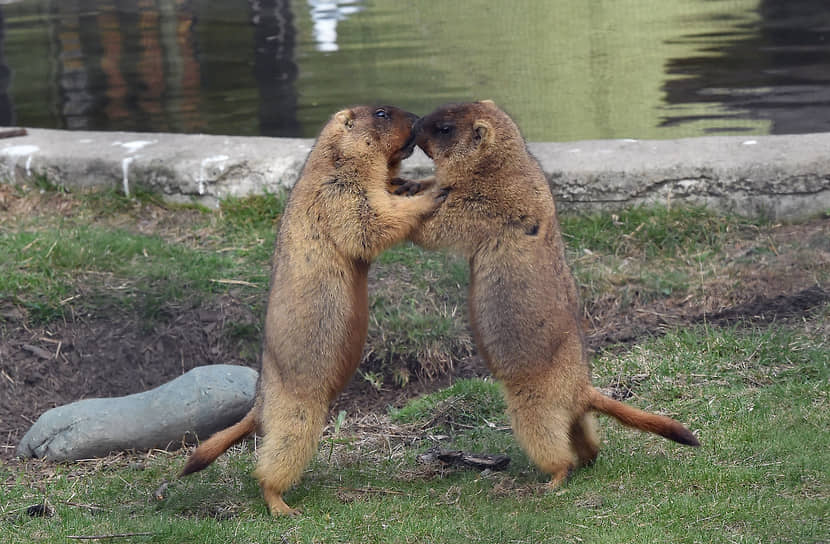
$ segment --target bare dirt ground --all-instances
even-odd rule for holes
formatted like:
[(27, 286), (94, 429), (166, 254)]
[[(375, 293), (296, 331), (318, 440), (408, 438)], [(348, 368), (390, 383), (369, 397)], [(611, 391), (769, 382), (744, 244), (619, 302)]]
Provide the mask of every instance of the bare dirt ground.
[[(17, 441), (42, 412), (53, 407), (84, 398), (120, 396), (145, 390), (163, 384), (195, 366), (220, 363), (257, 365), (253, 357), (241, 358), (239, 347), (223, 332), (228, 323), (257, 325), (261, 317), (251, 311), (251, 301), (232, 293), (205, 302), (189, 304), (169, 302), (163, 306), (154, 324), (150, 327), (121, 305), (108, 304), (92, 313), (68, 310), (66, 319), (34, 327), (22, 307), (0, 303), (0, 459), (12, 458)], [(633, 342), (671, 328), (704, 321), (715, 326), (747, 321), (765, 324), (781, 320), (797, 319), (830, 299), (830, 286), (817, 281), (817, 270), (830, 267), (830, 218), (825, 217), (800, 224), (771, 227), (763, 236), (771, 251), (740, 265), (742, 258), (759, 244), (757, 240), (737, 239), (724, 250), (734, 256), (734, 265), (724, 277), (707, 282), (697, 294), (643, 302), (636, 299), (625, 304), (613, 298), (589, 301), (586, 310), (590, 324), (588, 335), (592, 349)], [(428, 383), (415, 380), (406, 388), (377, 390), (364, 380), (355, 378), (334, 407), (357, 414), (386, 409), (387, 404), (397, 405), (416, 394), (447, 385), (456, 376), (484, 375), (487, 371), (477, 357), (469, 357), (455, 363), (450, 372)], [(153, 210), (152, 226), (175, 220), (163, 217), (163, 208)]]

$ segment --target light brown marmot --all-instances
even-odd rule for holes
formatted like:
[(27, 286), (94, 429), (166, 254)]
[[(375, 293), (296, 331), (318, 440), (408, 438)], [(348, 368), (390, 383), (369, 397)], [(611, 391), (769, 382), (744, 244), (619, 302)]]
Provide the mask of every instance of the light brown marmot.
[(388, 183), (415, 146), (412, 128), (417, 116), (397, 108), (360, 106), (336, 113), (323, 128), (292, 191), (280, 223), (266, 317), (262, 363), (255, 406), (240, 422), (210, 437), (192, 453), (180, 475), (202, 470), (233, 444), (258, 428), (263, 435), (256, 472), (271, 514), (296, 514), (281, 497), (299, 478), (315, 452), (331, 402), (352, 377), (360, 361), (368, 327), (367, 275), (371, 261), (382, 251), (405, 239), (424, 217), (440, 205), (443, 195), (431, 190), (412, 196), (396, 196), (388, 192)]

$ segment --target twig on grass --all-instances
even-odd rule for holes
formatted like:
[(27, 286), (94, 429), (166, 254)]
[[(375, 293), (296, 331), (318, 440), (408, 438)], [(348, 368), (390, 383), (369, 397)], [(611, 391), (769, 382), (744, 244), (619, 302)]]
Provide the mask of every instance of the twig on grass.
[(48, 259), (56, 246), (58, 241), (56, 240), (51, 246), (45, 256), (44, 259)]
[(37, 237), (36, 238), (26, 245), (21, 249), (21, 252), (24, 253), (40, 240), (40, 239), (41, 238)]
[(368, 486), (360, 488), (350, 488), (339, 486), (332, 486), (328, 485), (323, 487), (339, 490), (338, 491), (350, 493), (376, 494), (395, 495), (406, 495), (407, 493), (400, 491), (387, 489)]
[(428, 464), (436, 460), (448, 465), (453, 465), (467, 467), (480, 470), (488, 469), (497, 471), (505, 469), (510, 462), (510, 456), (498, 454), (474, 453), (466, 452), (458, 450), (446, 450), (442, 448), (433, 448), (426, 453), (419, 456), (418, 460), (424, 464)]
[(59, 301), (59, 305), (63, 306), (64, 305), (78, 298), (82, 295), (74, 295), (69, 297), (68, 297)]
[(239, 285), (257, 288), (259, 285), (249, 282), (242, 280), (220, 279), (211, 279), (210, 281), (215, 283), (224, 284), (235, 285)]
[(24, 344), (22, 347), (23, 350), (33, 354), (43, 359), (47, 360), (52, 359), (52, 353), (48, 352), (40, 347), (29, 344)]
[(67, 501), (63, 501), (63, 504), (76, 507), (90, 509), (88, 510), (95, 511), (97, 510), (102, 511), (109, 511), (109, 509), (107, 508), (91, 504), (84, 504), (75, 502)]
[(153, 533), (149, 532), (134, 532), (132, 533), (102, 534), (100, 535), (68, 535), (65, 537), (69, 539), (84, 540), (97, 540), (102, 539), (123, 538), (127, 538), (137, 536), (153, 536)]

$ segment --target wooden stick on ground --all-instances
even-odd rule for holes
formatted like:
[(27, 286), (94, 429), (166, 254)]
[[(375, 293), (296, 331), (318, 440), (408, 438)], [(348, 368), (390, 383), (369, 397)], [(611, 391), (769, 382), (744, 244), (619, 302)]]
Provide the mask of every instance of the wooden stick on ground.
[(69, 535), (65, 537), (69, 539), (88, 540), (106, 539), (117, 538), (126, 538), (136, 536), (152, 536), (154, 533), (146, 532), (137, 532), (133, 533), (106, 534), (98, 535)]
[(458, 450), (448, 450), (435, 448), (418, 457), (422, 463), (430, 463), (437, 460), (450, 465), (456, 465), (474, 468), (480, 470), (488, 469), (493, 470), (504, 470), (510, 462), (510, 457), (505, 455), (480, 453), (471, 453)]
[(17, 128), (15, 129), (10, 129), (0, 130), (0, 138), (6, 138), (22, 136), (27, 136), (27, 131), (23, 128)]

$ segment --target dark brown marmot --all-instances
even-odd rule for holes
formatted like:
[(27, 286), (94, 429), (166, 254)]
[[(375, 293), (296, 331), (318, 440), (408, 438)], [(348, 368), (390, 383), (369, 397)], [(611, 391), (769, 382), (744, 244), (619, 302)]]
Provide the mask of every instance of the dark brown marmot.
[(436, 185), (448, 195), (442, 206), (426, 218), (410, 239), (427, 248), (451, 248), (469, 259), (471, 274), (469, 309), (476, 346), (494, 375), (503, 385), (514, 434), (537, 467), (551, 475), (550, 486), (557, 487), (574, 467), (592, 463), (599, 450), (593, 411), (603, 412), (632, 427), (658, 434), (685, 445), (700, 445), (694, 435), (676, 420), (636, 409), (605, 396), (591, 385), (591, 372), (582, 327), (578, 291), (566, 261), (552, 193), (538, 162), (531, 156), (515, 122), (491, 101), (444, 106), (419, 121), (417, 143), (435, 163), (436, 178), (419, 182), (399, 183), (398, 193)]

